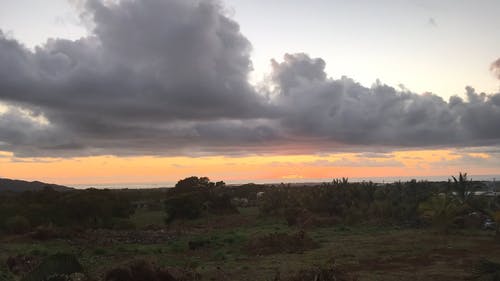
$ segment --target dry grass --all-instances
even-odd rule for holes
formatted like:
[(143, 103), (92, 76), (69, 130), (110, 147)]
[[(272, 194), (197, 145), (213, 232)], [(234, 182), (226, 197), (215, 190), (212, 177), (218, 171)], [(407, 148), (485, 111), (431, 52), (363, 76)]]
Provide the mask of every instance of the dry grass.
[[(128, 240), (107, 246), (85, 241), (60, 239), (44, 241), (26, 239), (0, 238), (0, 263), (5, 263), (8, 257), (20, 255), (42, 258), (61, 251), (75, 253), (84, 267), (97, 280), (103, 279), (107, 271), (139, 258), (155, 260), (160, 268), (176, 267), (189, 269), (200, 273), (203, 280), (226, 280), (271, 281), (280, 273), (281, 280), (291, 280), (296, 276), (319, 273), (314, 268), (324, 268), (334, 260), (338, 270), (357, 277), (361, 281), (382, 280), (386, 281), (399, 280), (467, 280), (473, 276), (473, 268), (481, 259), (487, 259), (493, 262), (500, 262), (500, 243), (496, 240), (494, 231), (469, 230), (446, 234), (429, 229), (406, 229), (363, 227), (328, 227), (308, 229), (307, 234), (300, 238), (299, 229), (288, 226), (284, 220), (280, 221), (273, 218), (259, 218), (255, 210), (244, 210), (238, 215), (231, 215), (196, 221), (182, 227), (188, 230), (179, 235), (170, 235), (179, 231), (173, 227), (162, 230), (166, 240), (161, 239), (151, 244), (143, 244)], [(189, 250), (189, 242), (200, 239), (211, 240), (208, 246), (195, 250)], [(274, 245), (269, 252), (246, 251), (244, 247), (256, 248), (267, 244)], [(299, 247), (298, 251), (289, 249), (300, 245), (301, 241), (314, 241), (317, 247)]]

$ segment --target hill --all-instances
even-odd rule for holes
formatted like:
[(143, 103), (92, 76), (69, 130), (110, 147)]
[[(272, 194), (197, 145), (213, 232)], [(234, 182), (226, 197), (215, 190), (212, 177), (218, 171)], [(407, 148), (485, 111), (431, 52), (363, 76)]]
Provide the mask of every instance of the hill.
[(57, 191), (68, 191), (74, 189), (69, 187), (54, 184), (50, 184), (38, 181), (28, 182), (30, 181), (16, 180), (10, 179), (0, 178), (0, 192), (9, 191), (15, 192), (34, 191), (41, 190), (46, 187), (50, 187)]

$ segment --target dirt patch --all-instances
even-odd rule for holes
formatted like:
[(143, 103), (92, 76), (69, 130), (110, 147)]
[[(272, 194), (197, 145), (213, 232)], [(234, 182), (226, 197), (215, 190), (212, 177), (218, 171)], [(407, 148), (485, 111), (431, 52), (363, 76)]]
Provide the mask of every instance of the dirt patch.
[(279, 273), (273, 280), (280, 281), (313, 281), (311, 280), (318, 281), (357, 281), (358, 279), (356, 276), (348, 274), (345, 270), (341, 270), (335, 266), (328, 268), (322, 268), (320, 267), (300, 270), (299, 272), (287, 278), (281, 278)]
[(70, 241), (74, 244), (90, 243), (95, 245), (104, 246), (109, 246), (117, 244), (141, 244), (145, 245), (150, 244), (161, 244), (170, 241), (175, 238), (175, 234), (162, 230), (142, 230), (122, 231), (98, 229), (99, 230), (89, 230)]
[(307, 250), (318, 248), (320, 245), (311, 238), (303, 231), (300, 231), (294, 234), (280, 233), (274, 233), (263, 236), (257, 237), (250, 240), (245, 247), (246, 252), (251, 255), (268, 255), (280, 253), (301, 253)]
[(109, 270), (105, 275), (104, 281), (196, 281), (201, 280), (201, 276), (197, 273), (189, 270), (160, 268), (153, 263), (145, 260), (137, 260), (128, 264)]
[(443, 249), (433, 249), (430, 253), (418, 255), (404, 255), (400, 256), (384, 257), (377, 259), (359, 259), (359, 265), (349, 268), (354, 271), (391, 271), (395, 270), (402, 271), (413, 271), (417, 268), (429, 267), (439, 262), (452, 260), (459, 262), (461, 258), (467, 257), (468, 251), (461, 249), (441, 248)]
[(395, 270), (412, 271), (416, 268), (420, 268), (430, 266), (433, 264), (433, 260), (429, 256), (423, 255), (419, 255), (417, 256), (402, 256), (385, 258), (377, 259), (363, 259), (359, 261), (359, 265), (354, 269), (364, 271), (390, 271)]

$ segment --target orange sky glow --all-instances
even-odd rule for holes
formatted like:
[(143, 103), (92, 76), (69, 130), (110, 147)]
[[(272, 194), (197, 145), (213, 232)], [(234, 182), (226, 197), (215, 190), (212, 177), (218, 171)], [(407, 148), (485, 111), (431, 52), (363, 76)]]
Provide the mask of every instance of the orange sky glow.
[(104, 156), (73, 158), (15, 158), (10, 152), (0, 152), (0, 177), (42, 181), (70, 185), (114, 184), (125, 183), (173, 183), (182, 178), (189, 176), (207, 176), (214, 180), (223, 180), (229, 183), (254, 182), (297, 182), (314, 179), (329, 179), (342, 177), (357, 178), (377, 178), (451, 176), (463, 170), (473, 175), (491, 175), (498, 172), (488, 164), (492, 157), (485, 153), (460, 153), (454, 150), (412, 150), (408, 151), (399, 151), (383, 154), (344, 153), (321, 155), (295, 155), (227, 157), (223, 156), (201, 157), (126, 157)]

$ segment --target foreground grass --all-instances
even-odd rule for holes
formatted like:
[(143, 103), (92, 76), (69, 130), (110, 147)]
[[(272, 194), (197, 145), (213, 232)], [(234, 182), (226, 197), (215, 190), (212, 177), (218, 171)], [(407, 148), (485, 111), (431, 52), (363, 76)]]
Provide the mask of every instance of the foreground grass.
[[(205, 281), (223, 275), (230, 280), (272, 280), (278, 271), (284, 276), (308, 267), (333, 263), (358, 276), (360, 280), (465, 280), (469, 277), (472, 265), (482, 258), (500, 262), (500, 244), (494, 240), (494, 233), (480, 230), (462, 231), (446, 234), (429, 229), (399, 229), (392, 227), (370, 227), (366, 226), (348, 227), (339, 226), (311, 229), (306, 231), (314, 240), (320, 243), (320, 247), (303, 253), (256, 256), (249, 255), (244, 247), (248, 241), (254, 237), (275, 232), (295, 232), (299, 229), (288, 227), (283, 220), (272, 218), (259, 218), (256, 208), (241, 209), (240, 214), (217, 217), (210, 217), (188, 222), (180, 222), (161, 230), (171, 238), (164, 242), (148, 244), (133, 243), (127, 244), (104, 241), (94, 241), (62, 239), (34, 243), (30, 238), (14, 237), (5, 237), (0, 240), (0, 262), (5, 261), (9, 256), (21, 254), (42, 257), (61, 252), (76, 254), (85, 268), (89, 270), (90, 275), (97, 279), (101, 278), (106, 270), (119, 264), (138, 258), (150, 259), (163, 266), (175, 266), (195, 269), (202, 274)], [(139, 228), (161, 223), (163, 216), (160, 212), (149, 212), (143, 211), (131, 218)], [(190, 249), (189, 244), (194, 241), (203, 242), (201, 247)]]

